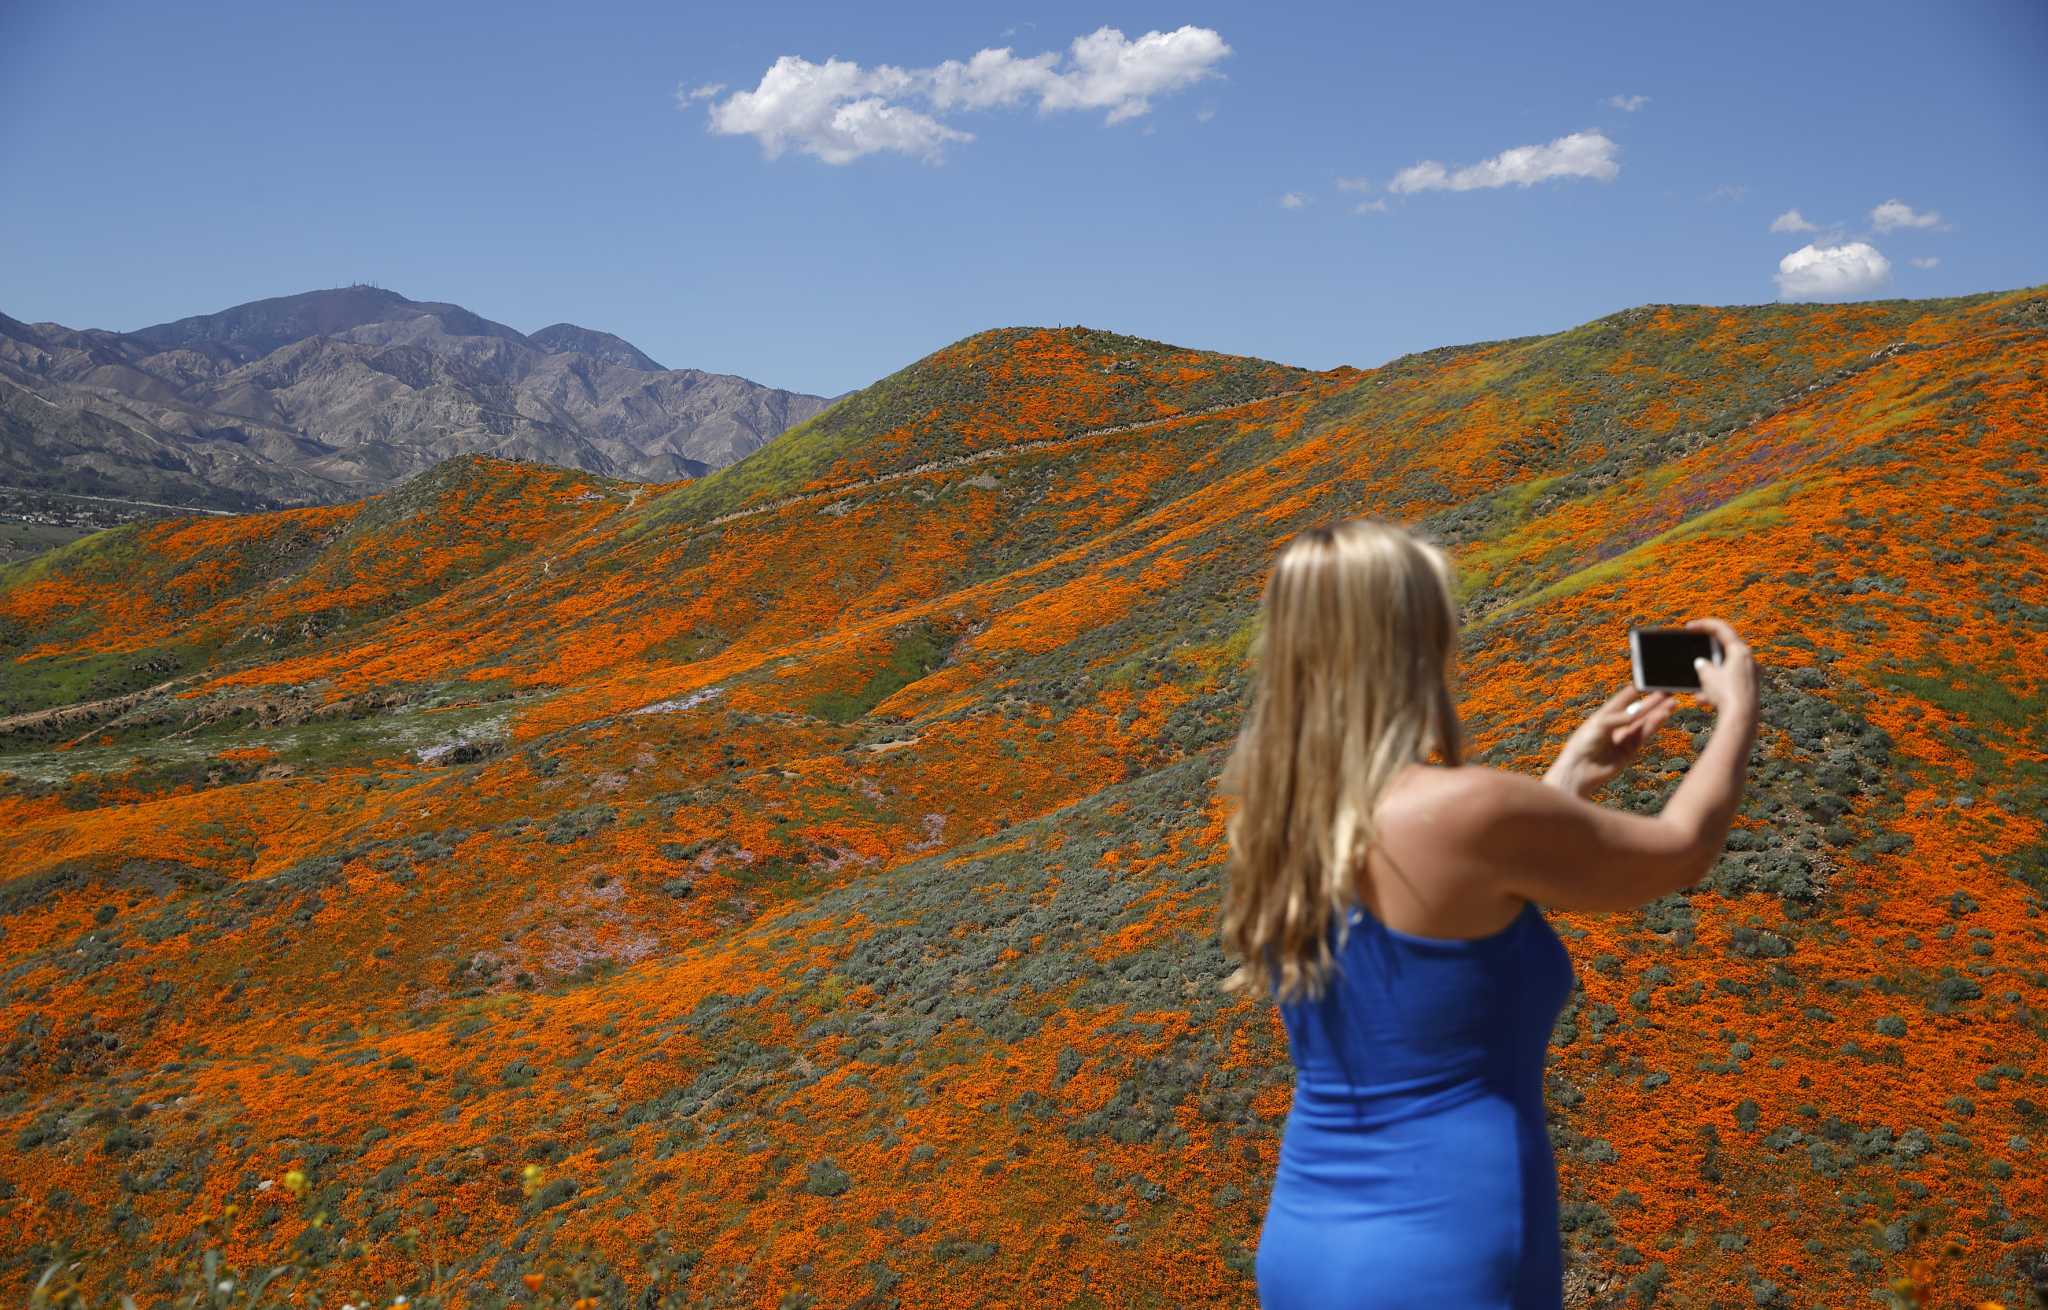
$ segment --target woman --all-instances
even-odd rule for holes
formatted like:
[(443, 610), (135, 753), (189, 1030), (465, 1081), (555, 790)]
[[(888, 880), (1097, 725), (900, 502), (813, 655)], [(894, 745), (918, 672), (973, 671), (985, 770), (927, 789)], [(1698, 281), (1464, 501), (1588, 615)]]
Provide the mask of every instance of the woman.
[(1738, 802), (1758, 714), (1752, 654), (1725, 621), (1692, 621), (1721, 640), (1723, 660), (1700, 663), (1702, 699), (1716, 708), (1717, 726), (1694, 766), (1656, 817), (1604, 807), (1588, 799), (1634, 757), (1674, 706), (1670, 694), (1618, 690), (1572, 735), (1543, 780), (1462, 763), (1461, 731), (1448, 687), (1457, 634), (1450, 565), (1439, 548), (1387, 523), (1354, 519), (1295, 537), (1276, 560), (1264, 591), (1258, 670), (1252, 702), (1221, 785), (1240, 802), (1229, 821), (1230, 880), (1219, 925), (1226, 946), (1244, 962), (1223, 984), (1273, 994), (1287, 1030), (1297, 1081), (1254, 1268), (1264, 1310), (1328, 1310), (1441, 1305), (1476, 1310), (1561, 1306), (1562, 1274), (1555, 1167), (1544, 1116), (1543, 1071), (1550, 1032), (1575, 979), (1564, 945), (1535, 907), (1592, 912), (1630, 909), (1697, 882), (1718, 854)]

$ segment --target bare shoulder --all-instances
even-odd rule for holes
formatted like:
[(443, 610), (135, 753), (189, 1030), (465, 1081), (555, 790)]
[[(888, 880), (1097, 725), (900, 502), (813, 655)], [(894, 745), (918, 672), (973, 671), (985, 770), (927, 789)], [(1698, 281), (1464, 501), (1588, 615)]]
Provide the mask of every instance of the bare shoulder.
[(1512, 919), (1526, 897), (1501, 883), (1497, 813), (1513, 806), (1514, 782), (1531, 780), (1476, 766), (1418, 766), (1404, 769), (1384, 794), (1376, 813), (1379, 840), (1368, 863), (1374, 912), (1387, 924), (1403, 931), (1448, 938), (1478, 937), (1497, 931)]
[(1388, 792), (1380, 823), (1386, 844), (1397, 860), (1438, 869), (1460, 891), (1519, 896), (1552, 908), (1597, 911), (1631, 908), (1644, 903), (1670, 882), (1672, 869), (1689, 870), (1697, 860), (1687, 831), (1665, 819), (1600, 805), (1528, 776), (1489, 767), (1408, 769)]
[(1530, 843), (1551, 840), (1561, 819), (1573, 802), (1555, 789), (1527, 775), (1487, 767), (1466, 765), (1451, 767), (1419, 767), (1406, 770), (1388, 790), (1378, 815), (1380, 829), (1391, 845), (1424, 854), (1446, 869), (1456, 869), (1464, 880), (1486, 879), (1521, 862)]
[(1543, 783), (1521, 774), (1480, 766), (1466, 765), (1451, 767), (1418, 767), (1407, 770), (1387, 792), (1382, 810), (1382, 821), (1391, 826), (1421, 825), (1449, 836), (1462, 833), (1475, 836), (1516, 814), (1542, 808), (1550, 791)]

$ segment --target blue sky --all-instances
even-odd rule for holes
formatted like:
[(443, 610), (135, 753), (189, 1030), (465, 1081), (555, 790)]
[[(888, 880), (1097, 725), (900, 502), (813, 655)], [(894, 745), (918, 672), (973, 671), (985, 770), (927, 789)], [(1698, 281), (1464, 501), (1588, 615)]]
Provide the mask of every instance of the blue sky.
[(1316, 367), (1374, 364), (1416, 349), (1560, 329), (1637, 303), (1956, 294), (2048, 282), (2048, 5), (2031, 3), (1516, 6), (1130, 4), (983, 6), (480, 4), (67, 4), (14, 0), (0, 19), (0, 312), (115, 330), (357, 279), (459, 304), (528, 332), (561, 319), (621, 334), (660, 360), (828, 394), (862, 385), (962, 336), (991, 326), (1075, 323)]

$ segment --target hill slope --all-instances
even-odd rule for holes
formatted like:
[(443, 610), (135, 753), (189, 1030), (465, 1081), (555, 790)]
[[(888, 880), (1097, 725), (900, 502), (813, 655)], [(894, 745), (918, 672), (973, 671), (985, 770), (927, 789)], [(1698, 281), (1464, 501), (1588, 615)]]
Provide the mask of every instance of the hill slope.
[(769, 388), (729, 375), (663, 368), (617, 336), (559, 323), (529, 337), (450, 303), (412, 301), (391, 291), (359, 286), (260, 301), (123, 334), (0, 320), (0, 480), (14, 487), (243, 509), (332, 502), (379, 490), (451, 456), (481, 452), (645, 480), (687, 479), (733, 462), (784, 430), (824, 410), (827, 399)]
[[(1225, 816), (1211, 785), (1238, 722), (1262, 568), (1293, 531), (1345, 513), (1416, 521), (1453, 548), (1464, 583), (1463, 711), (1486, 763), (1539, 770), (1583, 712), (1625, 678), (1624, 628), (1705, 611), (1729, 616), (1760, 653), (1766, 705), (1751, 790), (1724, 858), (1699, 886), (1627, 916), (1552, 915), (1579, 973), (1554, 1040), (1550, 1090), (1575, 1304), (1850, 1304), (1953, 1239), (1956, 1295), (2015, 1297), (2048, 1197), (2031, 1154), (2048, 1131), (2046, 666), (2048, 298), (2039, 290), (1949, 302), (1628, 311), (1572, 331), (1318, 374), (1080, 330), (989, 332), (922, 360), (750, 458), (683, 487), (651, 488), (486, 459), (461, 460), (358, 505), (117, 529), (0, 573), (0, 819), (8, 828), (0, 1077), (0, 1266), (27, 1278), (61, 1236), (96, 1247), (93, 1278), (143, 1291), (212, 1244), (238, 1268), (295, 1259), (331, 1295), (425, 1290), (431, 1260), (486, 1304), (577, 1263), (603, 1300), (668, 1290), (701, 1305), (1251, 1305), (1250, 1260), (1290, 1089), (1284, 1034), (1269, 1006), (1223, 1000), (1214, 924)], [(1615, 803), (1660, 805), (1707, 719), (1686, 709)], [(263, 1184), (299, 1168), (308, 1196)]]

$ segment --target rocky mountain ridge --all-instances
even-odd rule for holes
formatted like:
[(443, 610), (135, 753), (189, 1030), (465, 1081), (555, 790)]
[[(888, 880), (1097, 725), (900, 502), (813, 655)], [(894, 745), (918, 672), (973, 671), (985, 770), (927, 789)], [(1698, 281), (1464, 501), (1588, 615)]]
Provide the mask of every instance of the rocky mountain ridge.
[(23, 322), (0, 314), (0, 483), (15, 488), (243, 510), (336, 502), (374, 493), (453, 455), (483, 453), (649, 482), (688, 479), (731, 463), (831, 404), (827, 398), (762, 386), (736, 376), (664, 367), (615, 335), (560, 322), (528, 336), (451, 303), (414, 301), (382, 288), (355, 286), (263, 300), (124, 333)]

